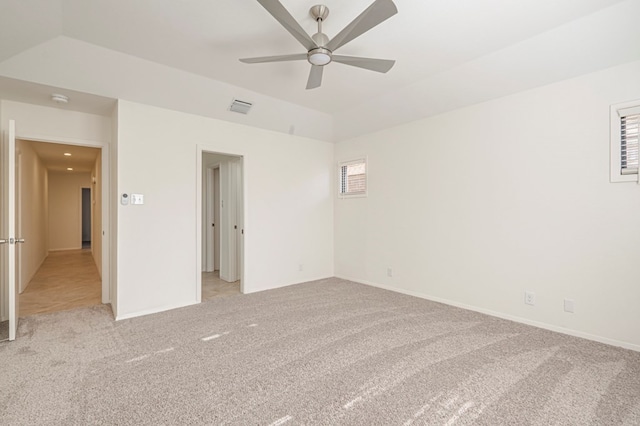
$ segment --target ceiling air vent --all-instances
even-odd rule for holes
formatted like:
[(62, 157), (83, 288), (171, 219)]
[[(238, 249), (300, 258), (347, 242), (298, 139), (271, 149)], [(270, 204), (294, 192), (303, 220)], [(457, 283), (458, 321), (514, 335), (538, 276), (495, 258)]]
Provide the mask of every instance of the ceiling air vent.
[(247, 102), (236, 99), (234, 99), (229, 109), (230, 111), (239, 113), (247, 115), (250, 110), (252, 106), (252, 103)]

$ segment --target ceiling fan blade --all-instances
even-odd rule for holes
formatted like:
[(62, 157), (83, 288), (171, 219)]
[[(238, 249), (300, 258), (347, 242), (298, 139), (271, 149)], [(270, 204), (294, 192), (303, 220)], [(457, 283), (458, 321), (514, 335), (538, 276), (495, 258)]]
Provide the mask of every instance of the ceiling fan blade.
[(388, 72), (395, 64), (395, 60), (378, 59), (370, 58), (349, 56), (339, 55), (332, 55), (332, 61), (348, 65), (365, 69), (382, 73)]
[(277, 0), (258, 0), (259, 3), (290, 33), (308, 50), (309, 50), (319, 47), (307, 33), (291, 15), (281, 3)]
[(320, 87), (322, 81), (323, 71), (324, 67), (322, 66), (312, 65), (307, 84), (306, 89), (312, 89)]
[(386, 20), (397, 13), (397, 9), (392, 0), (377, 0), (348, 25), (329, 42), (326, 47), (329, 51), (334, 51), (349, 42)]
[(282, 55), (262, 57), (246, 58), (240, 59), (241, 62), (251, 64), (255, 63), (276, 62), (288, 61), (305, 60), (307, 59), (307, 55), (306, 53), (300, 54)]

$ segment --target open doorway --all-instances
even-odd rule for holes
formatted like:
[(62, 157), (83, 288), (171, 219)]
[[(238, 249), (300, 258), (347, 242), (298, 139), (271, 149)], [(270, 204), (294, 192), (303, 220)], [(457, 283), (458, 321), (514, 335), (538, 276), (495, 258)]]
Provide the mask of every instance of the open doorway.
[(92, 209), (91, 207), (92, 203), (91, 188), (86, 188), (81, 188), (82, 193), (81, 198), (81, 227), (82, 249), (91, 249), (92, 231)]
[(102, 264), (102, 152), (100, 148), (18, 139), (17, 146), (21, 161), (21, 167), (17, 176), (19, 196), (20, 228), (26, 242), (20, 246), (19, 283), (19, 317), (101, 304), (103, 299)]
[(201, 297), (202, 301), (217, 297), (238, 294), (242, 293), (242, 274), (243, 207), (242, 176), (243, 178), (242, 157), (209, 152), (203, 152), (202, 157), (202, 274)]

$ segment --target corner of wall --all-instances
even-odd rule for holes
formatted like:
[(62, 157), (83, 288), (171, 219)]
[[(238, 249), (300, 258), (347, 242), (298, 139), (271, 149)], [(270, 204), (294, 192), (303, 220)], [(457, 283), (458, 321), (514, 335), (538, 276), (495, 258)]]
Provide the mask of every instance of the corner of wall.
[(118, 100), (113, 109), (111, 117), (112, 130), (111, 135), (111, 142), (109, 152), (109, 193), (103, 195), (103, 199), (108, 200), (109, 206), (109, 223), (104, 225), (107, 230), (107, 238), (109, 238), (109, 269), (110, 267), (109, 276), (110, 285), (109, 292), (109, 298), (114, 318), (118, 318), (118, 240), (117, 236), (118, 228), (118, 162), (119, 118), (119, 106), (121, 101)]

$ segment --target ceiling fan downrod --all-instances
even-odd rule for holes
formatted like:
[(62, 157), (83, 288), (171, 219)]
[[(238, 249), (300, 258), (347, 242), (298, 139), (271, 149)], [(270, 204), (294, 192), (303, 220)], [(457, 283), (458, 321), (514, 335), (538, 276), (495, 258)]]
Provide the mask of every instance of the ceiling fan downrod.
[(329, 14), (329, 8), (324, 5), (316, 5), (311, 7), (310, 14), (316, 21), (318, 26), (318, 32), (312, 36), (313, 41), (320, 47), (310, 50), (308, 53), (308, 60), (312, 65), (321, 66), (329, 64), (332, 59), (332, 52), (324, 47), (330, 42), (328, 36), (322, 32), (322, 24)]

